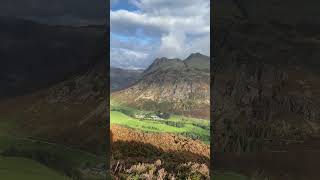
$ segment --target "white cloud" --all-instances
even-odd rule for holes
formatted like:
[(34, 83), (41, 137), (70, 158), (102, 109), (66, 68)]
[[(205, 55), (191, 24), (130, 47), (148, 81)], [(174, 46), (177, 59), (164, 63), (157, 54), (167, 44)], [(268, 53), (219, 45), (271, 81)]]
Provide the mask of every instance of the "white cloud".
[(173, 58), (180, 57), (183, 55), (183, 50), (184, 52), (185, 45), (184, 45), (186, 37), (184, 33), (177, 29), (178, 30), (171, 30), (167, 35), (163, 35), (161, 39), (161, 43), (158, 53), (157, 51), (157, 56), (160, 57), (164, 56), (169, 58)]
[[(122, 10), (110, 11), (111, 32), (118, 33), (127, 36), (136, 36), (138, 29), (143, 29), (144, 36), (154, 38), (160, 40), (156, 47), (149, 51), (144, 51), (144, 53), (149, 54), (145, 57), (140, 59), (140, 61), (145, 61), (144, 65), (148, 65), (150, 61), (146, 58), (163, 57), (177, 57), (183, 59), (195, 52), (199, 52), (210, 56), (210, 5), (209, 7), (210, 0), (128, 0), (139, 9), (135, 11)], [(133, 51), (137, 51), (137, 49), (130, 49)]]
[[(135, 33), (135, 29), (142, 27), (147, 31), (152, 31), (148, 34), (152, 34), (164, 32), (170, 32), (171, 30), (180, 29), (185, 33), (192, 34), (203, 34), (210, 33), (210, 25), (208, 21), (204, 17), (200, 16), (182, 17), (184, 16), (171, 16), (165, 15), (161, 16), (150, 14), (139, 12), (132, 12), (125, 10), (119, 10), (117, 11), (111, 11), (110, 15), (111, 23), (111, 30), (119, 31), (125, 33)], [(130, 29), (126, 29), (126, 27), (131, 27)]]
[(117, 48), (111, 48), (110, 57), (112, 59), (111, 64), (112, 67), (118, 67), (122, 68), (127, 69), (144, 68), (144, 60), (146, 60), (148, 56), (148, 54), (146, 53), (132, 50)]

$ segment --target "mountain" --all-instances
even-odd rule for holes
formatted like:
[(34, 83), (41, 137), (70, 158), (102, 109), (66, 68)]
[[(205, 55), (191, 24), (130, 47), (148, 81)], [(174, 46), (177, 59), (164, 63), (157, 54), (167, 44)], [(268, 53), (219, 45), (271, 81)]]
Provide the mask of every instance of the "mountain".
[(97, 62), (97, 59), (101, 58), (101, 54), (104, 50), (104, 26), (86, 26), (80, 27), (58, 26), (48, 25), (36, 23), (32, 21), (8, 17), (0, 17), (0, 24), (2, 28), (0, 30), (0, 57), (1, 61), (0, 70), (0, 82), (2, 86), (0, 90), (0, 98), (25, 94), (54, 84), (60, 82), (68, 77), (83, 73), (93, 64)]
[(187, 67), (189, 67), (191, 69), (195, 69), (202, 70), (207, 72), (210, 71), (210, 61), (208, 61), (208, 57), (199, 53), (193, 53), (185, 60), (184, 61)]
[(213, 105), (211, 109), (212, 119), (211, 123), (212, 145), (215, 158), (212, 158), (215, 171), (224, 170), (249, 174), (253, 174), (257, 172), (263, 172), (259, 178), (276, 179), (294, 179), (299, 176), (305, 179), (319, 179), (319, 173), (316, 167), (320, 157), (320, 123), (319, 118), (320, 106), (320, 88), (319, 84), (320, 74), (319, 54), (320, 11), (316, 10), (320, 2), (315, 0), (304, 2), (293, 0), (273, 0), (267, 1), (259, 0), (255, 1), (249, 0), (216, 0), (214, 7), (215, 18), (213, 22), (214, 32), (214, 59), (212, 79), (212, 93)]
[[(214, 103), (212, 107), (214, 136), (215, 150), (228, 152), (245, 151), (252, 151), (279, 150), (279, 146), (284, 149), (286, 144), (302, 142), (300, 146), (303, 147), (303, 142), (309, 139), (320, 135), (320, 111), (319, 62), (320, 54), (318, 50), (320, 46), (319, 39), (320, 28), (318, 18), (315, 18), (313, 23), (309, 16), (293, 10), (300, 7), (296, 2), (292, 2), (292, 6), (287, 6), (288, 1), (280, 1), (274, 0), (275, 4), (269, 3), (265, 6), (252, 1), (237, 1), (238, 5), (228, 1), (218, 3), (219, 9), (215, 23), (215, 59), (213, 79), (213, 94)], [(299, 23), (302, 18), (309, 22), (305, 24)], [(241, 8), (245, 11), (246, 16), (241, 16)], [(303, 16), (298, 20), (295, 12)], [(269, 13), (271, 11), (279, 14)], [(292, 15), (292, 19), (287, 16)], [(286, 18), (281, 15), (285, 14)]]
[(197, 53), (195, 54), (191, 54), (187, 59), (183, 60), (178, 59), (158, 58), (144, 71), (140, 80), (128, 88), (112, 94), (112, 97), (130, 106), (151, 110), (157, 110), (169, 112), (173, 112), (188, 115), (205, 118), (209, 118), (210, 92), (209, 94), (210, 80), (209, 82), (210, 74), (210, 57)]
[(111, 91), (115, 91), (123, 89), (128, 87), (132, 85), (137, 81), (139, 80), (142, 74), (143, 70), (138, 70), (124, 69), (112, 67), (110, 69), (110, 79)]
[[(9, 18), (0, 18), (1, 27), (0, 55), (1, 59), (0, 74), (0, 129), (1, 139), (0, 146), (1, 158), (6, 156), (31, 159), (59, 172), (59, 174), (82, 179), (105, 179), (105, 167), (104, 169), (106, 150), (106, 123), (107, 115), (106, 110), (108, 106), (107, 93), (107, 76), (106, 65), (107, 59), (104, 46), (108, 41), (104, 37), (104, 28), (99, 26), (81, 27), (52, 26), (35, 23), (31, 21)], [(90, 178), (83, 178), (90, 175)]]

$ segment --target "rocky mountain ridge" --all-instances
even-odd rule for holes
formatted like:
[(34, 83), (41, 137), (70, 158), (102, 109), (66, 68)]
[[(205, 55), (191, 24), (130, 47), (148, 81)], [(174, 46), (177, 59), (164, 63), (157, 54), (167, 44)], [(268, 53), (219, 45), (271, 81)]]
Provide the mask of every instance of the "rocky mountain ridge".
[(112, 94), (113, 97), (126, 104), (145, 109), (174, 112), (202, 117), (209, 117), (209, 113), (210, 95), (209, 91), (210, 81), (209, 82), (210, 74), (209, 68), (210, 61), (209, 57), (198, 53), (190, 55), (185, 61), (178, 59), (158, 58), (144, 71), (140, 80), (129, 88)]

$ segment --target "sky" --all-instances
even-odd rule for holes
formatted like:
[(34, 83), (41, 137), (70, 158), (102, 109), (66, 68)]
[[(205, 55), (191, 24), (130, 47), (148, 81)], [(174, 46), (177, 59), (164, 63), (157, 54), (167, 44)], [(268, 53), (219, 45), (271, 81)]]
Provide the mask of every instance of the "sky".
[(111, 0), (110, 9), (110, 35), (111, 39), (110, 46), (110, 58), (111, 66), (129, 69), (138, 69), (148, 67), (157, 57), (177, 58), (184, 59), (192, 53), (198, 52), (210, 56), (210, 0)]

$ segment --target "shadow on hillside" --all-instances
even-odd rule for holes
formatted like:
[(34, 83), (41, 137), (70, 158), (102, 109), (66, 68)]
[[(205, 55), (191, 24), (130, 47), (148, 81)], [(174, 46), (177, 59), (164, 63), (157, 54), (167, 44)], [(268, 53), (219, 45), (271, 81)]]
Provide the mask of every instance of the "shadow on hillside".
[(286, 152), (269, 152), (247, 153), (215, 153), (213, 161), (213, 169), (222, 170), (228, 170), (251, 176), (267, 177), (273, 180), (284, 180), (288, 179), (293, 180), (314, 180), (319, 179), (319, 170), (318, 165), (320, 161), (320, 151), (288, 151)]
[(151, 144), (147, 144), (135, 141), (117, 141), (112, 143), (112, 152), (113, 158), (117, 161), (124, 161), (126, 165), (126, 168), (129, 168), (131, 165), (141, 163), (152, 163), (157, 160), (161, 160), (168, 171), (169, 170), (174, 171), (177, 165), (184, 163), (190, 162), (194, 162), (202, 164), (209, 166), (209, 158), (202, 155), (197, 154), (186, 151), (165, 151)]

